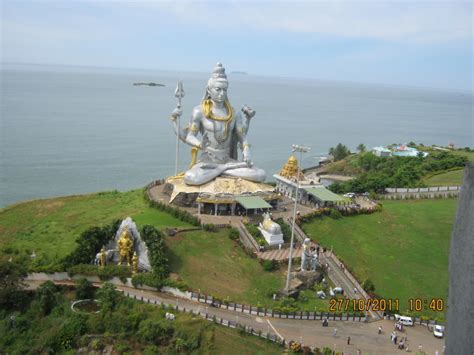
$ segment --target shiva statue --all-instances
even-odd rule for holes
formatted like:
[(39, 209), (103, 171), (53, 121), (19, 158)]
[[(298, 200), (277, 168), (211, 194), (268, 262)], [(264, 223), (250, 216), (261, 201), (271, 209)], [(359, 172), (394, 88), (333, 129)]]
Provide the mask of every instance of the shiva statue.
[(130, 266), (132, 249), (133, 249), (133, 241), (130, 235), (128, 228), (125, 228), (120, 237), (119, 242), (118, 240), (119, 258), (119, 265), (123, 265), (126, 262), (128, 266)]
[[(192, 161), (190, 169), (184, 173), (184, 182), (188, 185), (203, 185), (219, 176), (236, 177), (255, 182), (263, 182), (266, 176), (265, 171), (254, 166), (251, 159), (250, 146), (247, 140), (247, 133), (250, 121), (256, 112), (247, 106), (243, 106), (240, 111), (236, 111), (231, 105), (227, 96), (228, 82), (225, 70), (221, 63), (217, 63), (207, 84), (206, 92), (201, 103), (193, 108), (190, 125), (180, 130), (178, 121), (182, 114), (181, 104), (174, 110), (171, 115), (175, 130), (181, 140), (192, 147)], [(238, 161), (238, 144), (242, 153), (242, 161)], [(198, 160), (197, 151), (201, 152)], [(201, 139), (197, 137), (201, 133)]]

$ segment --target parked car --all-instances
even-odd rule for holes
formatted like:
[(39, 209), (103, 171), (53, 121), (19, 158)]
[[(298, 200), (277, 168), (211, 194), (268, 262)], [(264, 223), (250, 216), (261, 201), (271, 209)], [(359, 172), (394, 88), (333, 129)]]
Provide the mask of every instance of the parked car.
[(400, 323), (406, 326), (413, 326), (414, 324), (413, 319), (410, 317), (406, 316), (402, 316), (398, 314), (395, 314), (395, 319)]
[(433, 335), (438, 338), (442, 338), (444, 337), (444, 333), (445, 327), (440, 325), (435, 325), (433, 331)]

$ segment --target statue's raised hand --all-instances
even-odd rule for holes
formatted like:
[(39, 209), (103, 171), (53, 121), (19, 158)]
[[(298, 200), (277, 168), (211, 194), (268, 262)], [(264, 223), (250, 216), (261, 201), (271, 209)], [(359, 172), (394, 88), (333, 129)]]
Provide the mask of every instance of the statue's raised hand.
[(250, 106), (245, 105), (243, 106), (242, 106), (241, 110), (244, 114), (247, 119), (250, 119), (255, 115), (256, 111), (249, 107)]
[(182, 116), (183, 111), (181, 110), (183, 109), (176, 107), (178, 108), (175, 108), (171, 114), (171, 115), (170, 119), (174, 121)]

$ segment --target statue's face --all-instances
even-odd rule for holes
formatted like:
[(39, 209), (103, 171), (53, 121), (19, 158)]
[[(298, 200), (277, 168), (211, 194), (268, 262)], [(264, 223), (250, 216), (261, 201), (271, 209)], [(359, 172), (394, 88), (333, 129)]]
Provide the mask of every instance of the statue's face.
[(212, 101), (219, 103), (224, 103), (227, 99), (227, 90), (228, 86), (227, 82), (223, 81), (214, 81), (210, 87), (209, 86), (208, 91), (210, 95)]

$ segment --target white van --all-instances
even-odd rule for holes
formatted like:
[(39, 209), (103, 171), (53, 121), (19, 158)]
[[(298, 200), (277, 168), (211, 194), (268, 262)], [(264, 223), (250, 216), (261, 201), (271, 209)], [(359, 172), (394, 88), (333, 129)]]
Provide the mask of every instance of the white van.
[(411, 317), (405, 316), (399, 316), (398, 321), (400, 323), (406, 326), (413, 326), (414, 324), (413, 319)]
[(438, 338), (442, 338), (444, 337), (444, 333), (445, 327), (440, 325), (435, 325), (433, 331), (434, 336)]

